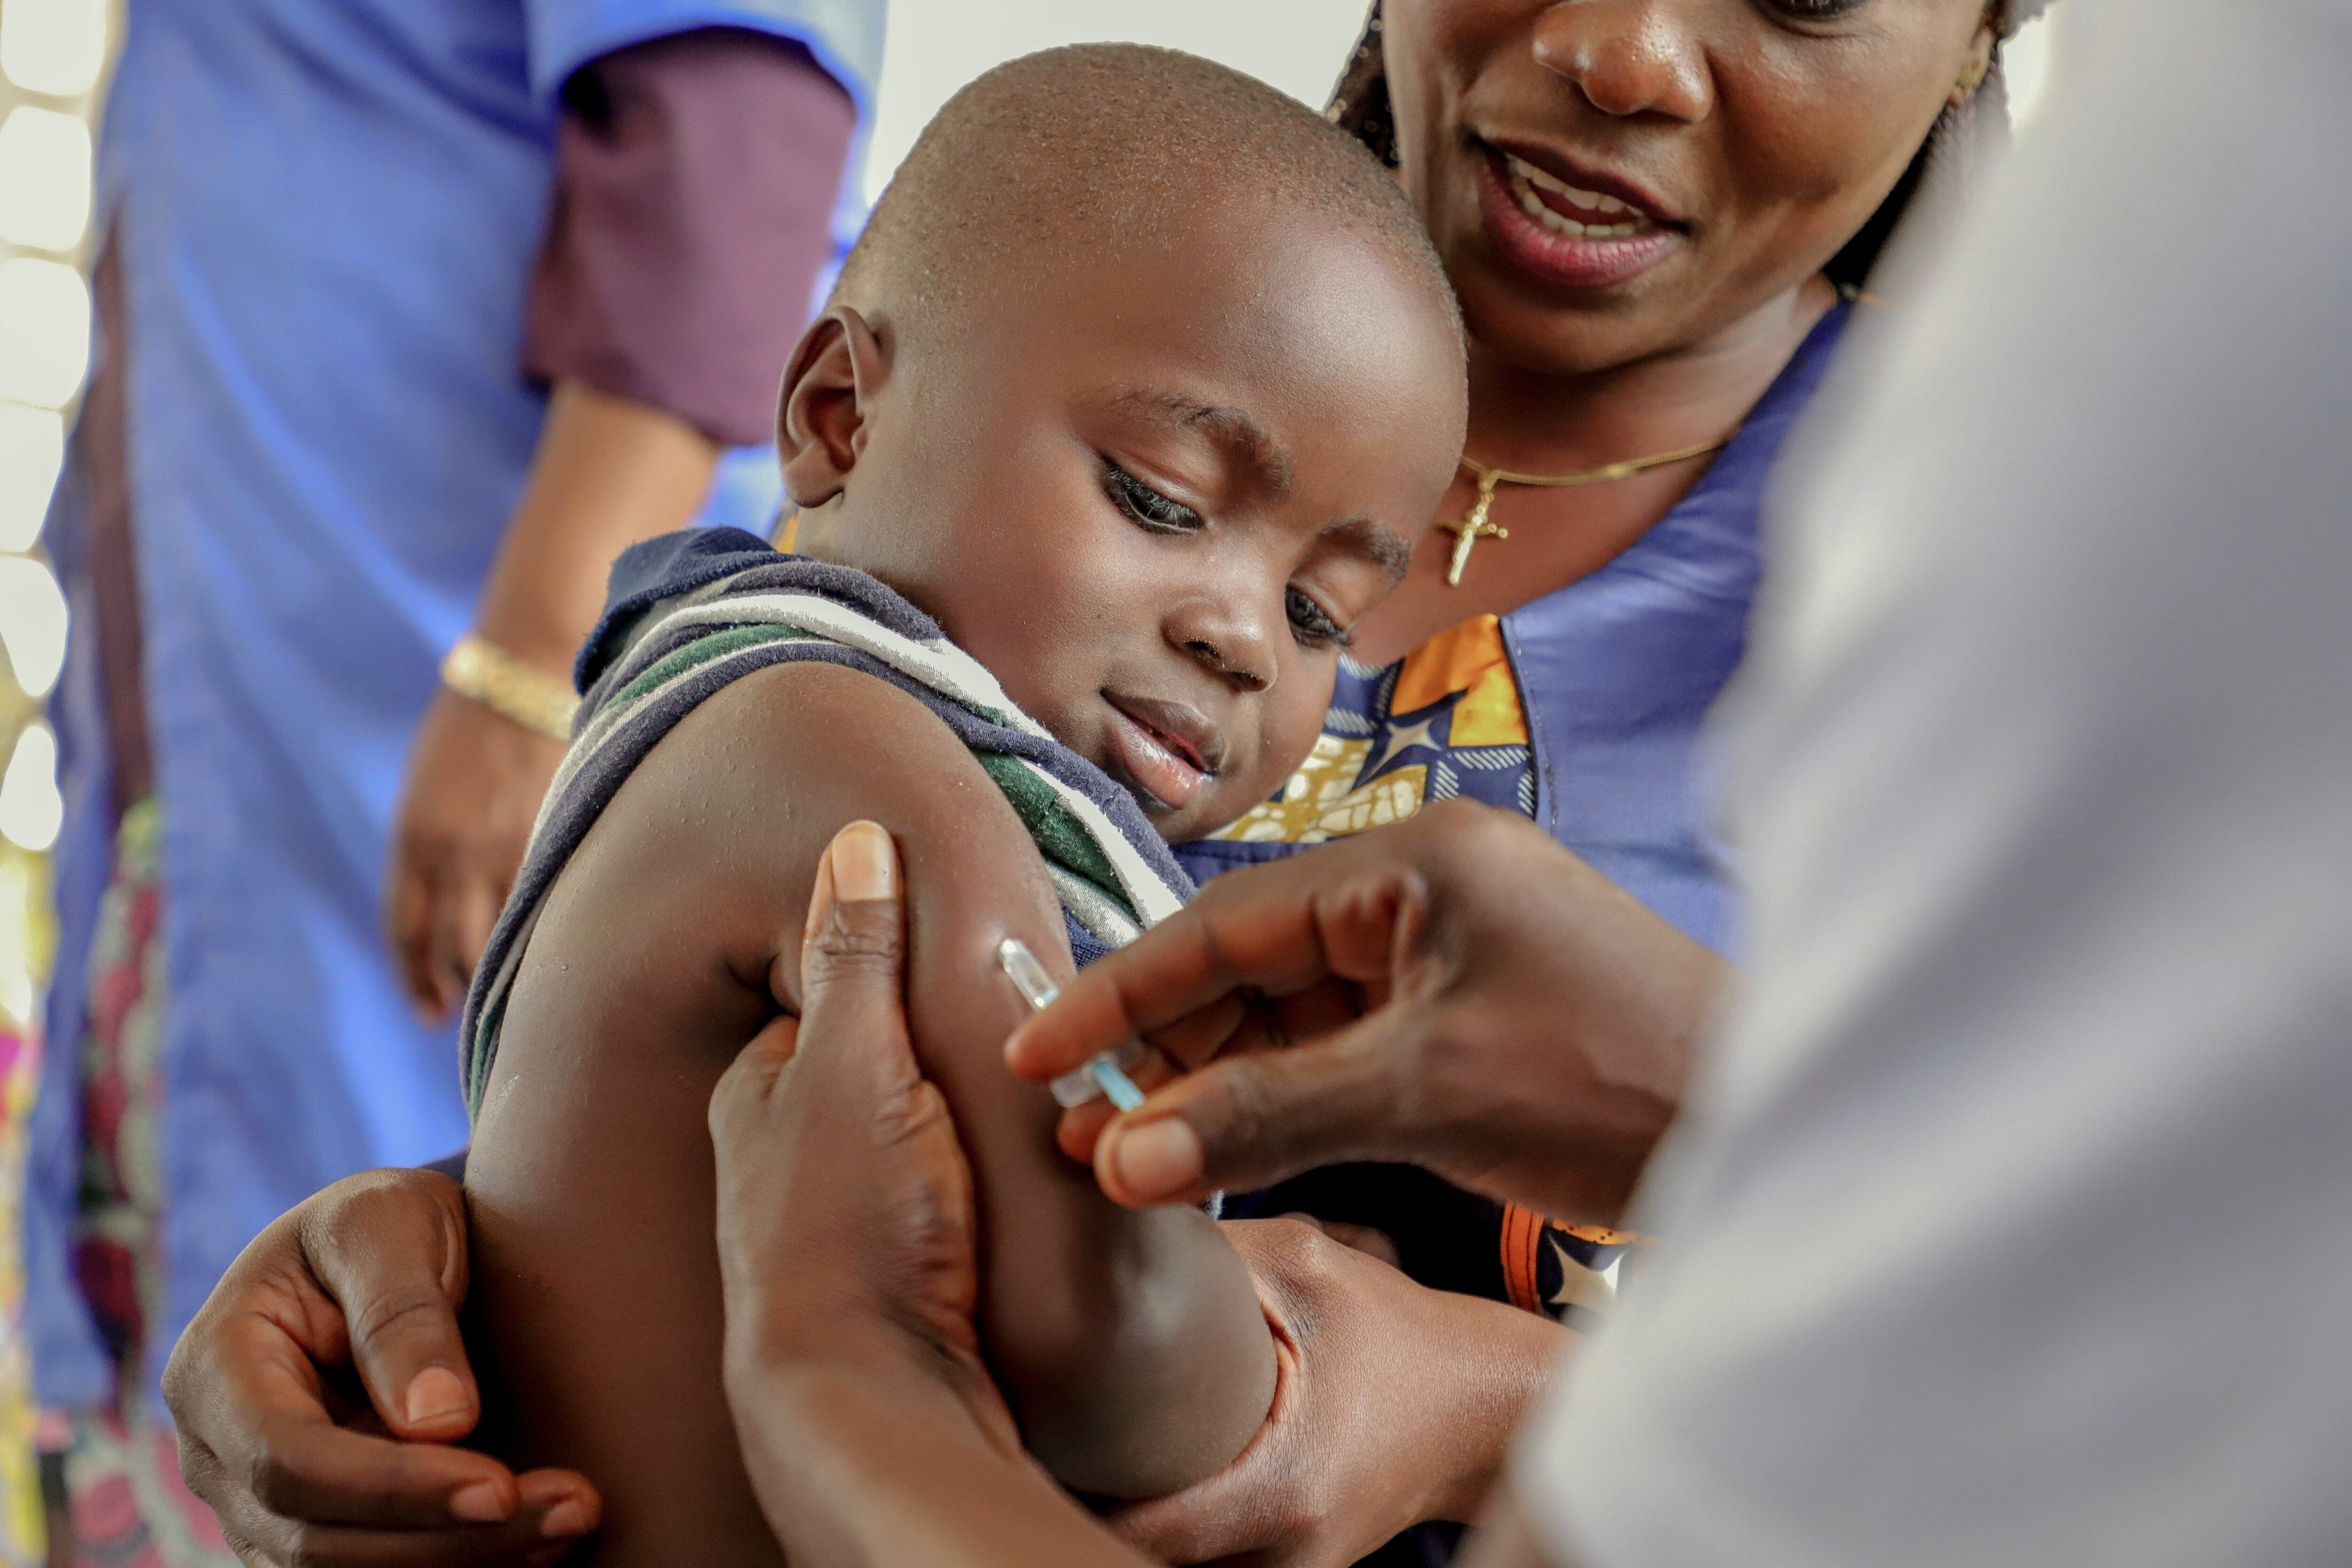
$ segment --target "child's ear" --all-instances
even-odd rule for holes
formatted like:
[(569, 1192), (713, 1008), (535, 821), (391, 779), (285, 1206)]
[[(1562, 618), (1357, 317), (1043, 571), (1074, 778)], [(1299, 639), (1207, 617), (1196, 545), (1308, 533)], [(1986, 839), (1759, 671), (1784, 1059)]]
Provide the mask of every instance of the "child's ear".
[(888, 354), (866, 321), (855, 308), (836, 306), (814, 321), (801, 337), (786, 369), (779, 415), (778, 444), (786, 490), (796, 506), (805, 509), (820, 506), (840, 494), (866, 441), (872, 402), (888, 374)]

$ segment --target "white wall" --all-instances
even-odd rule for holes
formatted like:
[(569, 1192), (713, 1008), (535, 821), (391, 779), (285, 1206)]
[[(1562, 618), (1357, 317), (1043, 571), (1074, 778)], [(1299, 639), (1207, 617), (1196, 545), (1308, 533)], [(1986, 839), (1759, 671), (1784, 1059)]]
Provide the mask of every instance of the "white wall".
[(877, 195), (924, 125), (954, 90), (997, 63), (1047, 47), (1083, 41), (1132, 40), (1183, 48), (1251, 73), (1320, 107), (1346, 60), (1368, 8), (1367, 0), (890, 0), (886, 54), (866, 182), (868, 197)]
[(2032, 120), (2046, 100), (2051, 77), (2050, 65), (2053, 37), (2052, 15), (2048, 14), (2026, 25), (2003, 50), (2003, 64), (2014, 126), (2021, 129)]

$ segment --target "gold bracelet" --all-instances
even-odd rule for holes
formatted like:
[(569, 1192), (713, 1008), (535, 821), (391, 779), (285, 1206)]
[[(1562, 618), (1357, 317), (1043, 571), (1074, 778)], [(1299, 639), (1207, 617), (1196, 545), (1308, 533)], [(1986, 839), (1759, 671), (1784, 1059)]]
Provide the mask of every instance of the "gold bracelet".
[(541, 671), (477, 634), (467, 633), (451, 648), (439, 668), (440, 681), (447, 689), (529, 730), (568, 743), (577, 700), (568, 684)]

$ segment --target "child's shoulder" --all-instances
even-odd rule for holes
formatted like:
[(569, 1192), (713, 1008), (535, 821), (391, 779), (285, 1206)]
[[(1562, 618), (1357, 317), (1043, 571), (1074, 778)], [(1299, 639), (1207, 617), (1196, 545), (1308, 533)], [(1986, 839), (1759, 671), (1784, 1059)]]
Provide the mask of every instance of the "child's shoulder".
[[(709, 529), (638, 545), (616, 563), (607, 611), (581, 660), (582, 703), (571, 748), (552, 783), (516, 886), (485, 954), (467, 1007), (468, 1097), (479, 1103), (505, 998), (541, 904), (593, 829), (605, 847), (600, 858), (709, 889), (713, 912), (746, 889), (741, 923), (753, 935), (782, 928), (762, 900), (806, 902), (806, 880), (834, 828), (860, 816), (885, 823), (913, 858), (957, 864), (949, 884), (1004, 889), (1032, 879), (1092, 942), (1114, 947), (1182, 904), (1192, 886), (1129, 795), (1016, 708), (987, 669), (946, 637), (939, 625), (877, 577), (785, 553), (743, 531)], [(633, 805), (606, 818), (625, 784)]]
[[(923, 728), (929, 744), (950, 736), (1003, 794), (1045, 856), (1074, 880), (1065, 891), (1100, 917), (1079, 917), (1094, 934), (1113, 945), (1181, 905), (1192, 886), (1130, 794), (1019, 710), (989, 669), (950, 639), (936, 621), (881, 580), (861, 571), (788, 554), (740, 530), (708, 530), (667, 536), (634, 548), (615, 566), (608, 609), (581, 661), (583, 710), (567, 774), (609, 748), (624, 767), (688, 711), (742, 676), (773, 663), (824, 663), (878, 679), (938, 721)], [(883, 701), (880, 690), (827, 682), (821, 699), (856, 708), (867, 700), (911, 720), (915, 708)]]
[(614, 563), (605, 613), (580, 659), (583, 703), (572, 750), (549, 804), (594, 808), (601, 790), (581, 787), (587, 773), (615, 779), (646, 771), (659, 749), (680, 791), (716, 785), (722, 773), (748, 772), (780, 810), (808, 799), (831, 779), (861, 790), (898, 780), (931, 794), (959, 769), (984, 780), (980, 755), (1017, 742), (1027, 724), (984, 668), (953, 645), (936, 622), (872, 574), (786, 552), (740, 529), (707, 529), (673, 533), (634, 547)]
[(574, 680), (583, 692), (593, 696), (604, 676), (628, 660), (645, 635), (675, 611), (704, 607), (722, 599), (788, 595), (831, 604), (886, 635), (919, 645), (947, 645), (937, 623), (878, 579), (864, 572), (791, 554), (743, 529), (723, 527), (679, 531), (633, 545), (616, 559), (609, 575), (606, 605), (577, 658)]

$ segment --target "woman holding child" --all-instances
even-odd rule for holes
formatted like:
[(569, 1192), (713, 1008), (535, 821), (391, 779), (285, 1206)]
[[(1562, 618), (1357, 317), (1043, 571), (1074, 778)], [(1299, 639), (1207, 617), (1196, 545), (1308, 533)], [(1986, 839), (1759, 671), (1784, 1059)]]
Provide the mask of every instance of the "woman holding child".
[[(1461, 959), (1472, 1000), (1431, 1008), (1416, 1026), (1475, 1068), (1433, 1086), (1418, 1161), (1436, 1172), (1484, 1173), (1536, 1146), (1580, 1152), (1537, 1206), (1506, 1206), (1400, 1165), (1303, 1166), (1377, 1148), (1381, 1098), (1324, 1060), (1292, 1072), (1247, 1056), (1187, 1079), (1094, 1147), (1100, 1114), (1065, 1125), (1114, 1196), (1139, 1205), (1292, 1177), (1242, 1205), (1248, 1215), (1318, 1216), (1231, 1227), (1297, 1352), (1274, 1421), (1230, 1470), (1176, 1497), (1127, 1510), (1118, 1525), (1144, 1551), (1184, 1562), (1255, 1551), (1288, 1563), (1348, 1563), (1422, 1521), (1463, 1519), (1498, 1474), (1507, 1437), (1579, 1316), (1605, 1310), (1628, 1246), (1612, 1221), (1674, 1110), (1686, 1047), (1714, 1001), (1731, 912), (1690, 777), (1698, 724), (1739, 659), (1759, 571), (1755, 518), (1781, 441), (1819, 383), (1875, 254), (1929, 166), (1965, 153), (1972, 121), (1998, 101), (1997, 47), (2020, 7), (1961, 0), (1388, 0), (1342, 81), (1336, 113), (1396, 170), (1445, 263), (1470, 331), (1471, 426), (1460, 479), (1396, 595), (1358, 626), (1321, 743), (1277, 797), (1183, 858), (1199, 878), (1352, 838), (1294, 868), (1300, 888), (1357, 866), (1409, 860), (1487, 910), (1507, 910), (1517, 840), (1462, 813), (1435, 813), (1408, 832), (1353, 837), (1459, 795), (1527, 816), (1589, 866), (1583, 918), (1515, 952), (1507, 919), (1476, 926), (1495, 964), (1548, 965), (1583, 1010), (1528, 1021), (1475, 1005), (1479, 952)], [(361, 1331), (353, 1346), (394, 1434), (446, 1436), (473, 1397), (446, 1302), (463, 1292), (462, 1209), (436, 1176), (331, 1188), (247, 1258), (183, 1350), (180, 1418), (201, 1463), (198, 1488), (263, 1552), (310, 1519), (335, 1519), (354, 1561), (498, 1562), (552, 1550), (593, 1525), (594, 1494), (579, 1478), (542, 1472), (517, 1482), (486, 1456), (335, 1434), (289, 1384), (299, 1359), (344, 1360), (337, 1301)], [(278, 1329), (253, 1293), (303, 1295), (310, 1326)], [(1293, 1132), (1307, 1102), (1328, 1131), (1362, 1107), (1355, 1136)], [(1436, 1536), (1398, 1543), (1405, 1561), (1447, 1549)], [(365, 1301), (408, 1306), (380, 1331)], [(1525, 1184), (1465, 1180), (1485, 1191), (1538, 1195)]]

